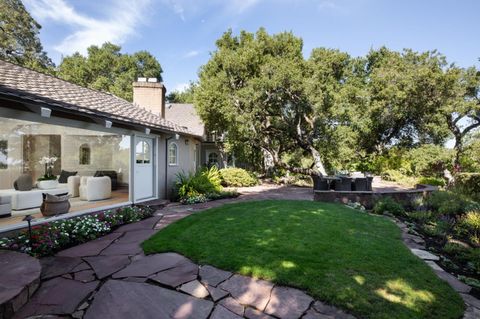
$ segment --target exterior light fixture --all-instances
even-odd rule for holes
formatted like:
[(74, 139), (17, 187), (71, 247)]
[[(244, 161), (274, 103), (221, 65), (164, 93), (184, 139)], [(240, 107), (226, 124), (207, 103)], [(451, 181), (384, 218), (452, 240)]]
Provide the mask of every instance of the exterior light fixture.
[(50, 118), (52, 110), (50, 108), (42, 107), (41, 108), (41, 116), (46, 118)]
[(179, 134), (175, 134), (175, 140), (179, 140), (180, 137)]
[(112, 126), (112, 122), (108, 120), (105, 120), (105, 127), (110, 129)]
[(29, 245), (31, 248), (32, 240), (32, 234), (31, 221), (35, 218), (31, 215), (26, 215), (23, 219), (23, 221), (27, 221), (28, 225), (29, 241)]

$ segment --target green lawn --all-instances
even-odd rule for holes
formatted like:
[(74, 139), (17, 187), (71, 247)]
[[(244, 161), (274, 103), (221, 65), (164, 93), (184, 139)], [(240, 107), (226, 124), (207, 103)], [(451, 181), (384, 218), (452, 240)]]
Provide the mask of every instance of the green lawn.
[(143, 247), (146, 253), (173, 251), (183, 254), (201, 264), (210, 264), (223, 269), (303, 289), (316, 298), (338, 306), (362, 318), (461, 318), (464, 308), (461, 297), (434, 274), (430, 267), (409, 252), (401, 241), (401, 232), (395, 224), (387, 219), (358, 212), (340, 205), (305, 201), (276, 201), (270, 200), (226, 205), (187, 217), (169, 226), (144, 242)]

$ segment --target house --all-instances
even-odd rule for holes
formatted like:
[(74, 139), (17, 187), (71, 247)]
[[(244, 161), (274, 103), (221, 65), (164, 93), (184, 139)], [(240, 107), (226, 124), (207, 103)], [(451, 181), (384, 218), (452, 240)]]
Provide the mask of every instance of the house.
[[(0, 226), (14, 227), (28, 213), (40, 218), (39, 207), (42, 201), (42, 194), (58, 194), (69, 193), (71, 207), (69, 216), (133, 203), (168, 198), (176, 173), (194, 171), (201, 165), (200, 148), (204, 137), (193, 122), (171, 121), (165, 116), (170, 113), (165, 106), (165, 87), (155, 79), (140, 78), (133, 84), (134, 94), (134, 104), (110, 94), (85, 88), (66, 81), (0, 60), (0, 214), (13, 216), (0, 220)], [(60, 177), (57, 182), (36, 182), (47, 172)], [(26, 181), (25, 190), (14, 189)]]
[(229, 160), (221, 148), (223, 140), (223, 135), (218, 136), (215, 132), (209, 132), (206, 128), (195, 109), (194, 105), (192, 104), (167, 103), (165, 109), (165, 118), (170, 121), (178, 125), (184, 125), (190, 129), (195, 134), (203, 137), (200, 147), (200, 153), (199, 163), (203, 166), (207, 166), (209, 167), (214, 165), (220, 168), (223, 168), (230, 164), (233, 165), (231, 157), (229, 162)]

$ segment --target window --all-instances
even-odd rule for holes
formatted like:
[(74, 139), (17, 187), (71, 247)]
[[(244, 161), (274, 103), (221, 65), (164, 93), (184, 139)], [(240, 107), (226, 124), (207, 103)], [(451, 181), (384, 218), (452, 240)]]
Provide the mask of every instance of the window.
[(147, 142), (142, 140), (138, 142), (137, 141), (136, 150), (136, 163), (139, 164), (149, 164), (151, 161), (151, 151), (150, 144)]
[(178, 163), (178, 148), (176, 143), (172, 143), (169, 145), (168, 154), (168, 161), (169, 165), (177, 165)]
[(7, 163), (8, 155), (8, 141), (6, 140), (0, 140), (0, 169), (7, 169), (8, 167), (8, 161)]
[(214, 152), (213, 152), (208, 155), (208, 166), (218, 166), (218, 154)]
[(91, 163), (91, 150), (89, 145), (87, 144), (82, 144), (79, 149), (79, 164), (82, 165), (90, 165)]

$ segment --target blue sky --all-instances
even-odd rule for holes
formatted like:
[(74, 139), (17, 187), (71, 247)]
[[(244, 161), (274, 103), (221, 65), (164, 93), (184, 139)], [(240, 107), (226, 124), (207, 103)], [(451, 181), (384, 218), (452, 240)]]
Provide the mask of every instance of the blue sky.
[(168, 91), (182, 88), (191, 80), (195, 80), (200, 66), (208, 61), (210, 52), (215, 49), (215, 42), (229, 27), (236, 33), (243, 29), (253, 32), (262, 26), (272, 33), (291, 31), (304, 39), (304, 55), (308, 56), (313, 47), (324, 47), (337, 48), (355, 56), (366, 54), (371, 49), (385, 45), (392, 49), (410, 48), (419, 51), (436, 49), (446, 55), (449, 61), (461, 66), (479, 65), (480, 49), (479, 33), (480, 29), (480, 0), (296, 0), (201, 0), (24, 0), (27, 9), (43, 27), (40, 36), (46, 50), (56, 63), (60, 62), (62, 56), (78, 51), (83, 53), (90, 44), (100, 44), (107, 41), (122, 45), (124, 52), (134, 52), (140, 50), (148, 50), (159, 60), (164, 70), (163, 77)]

